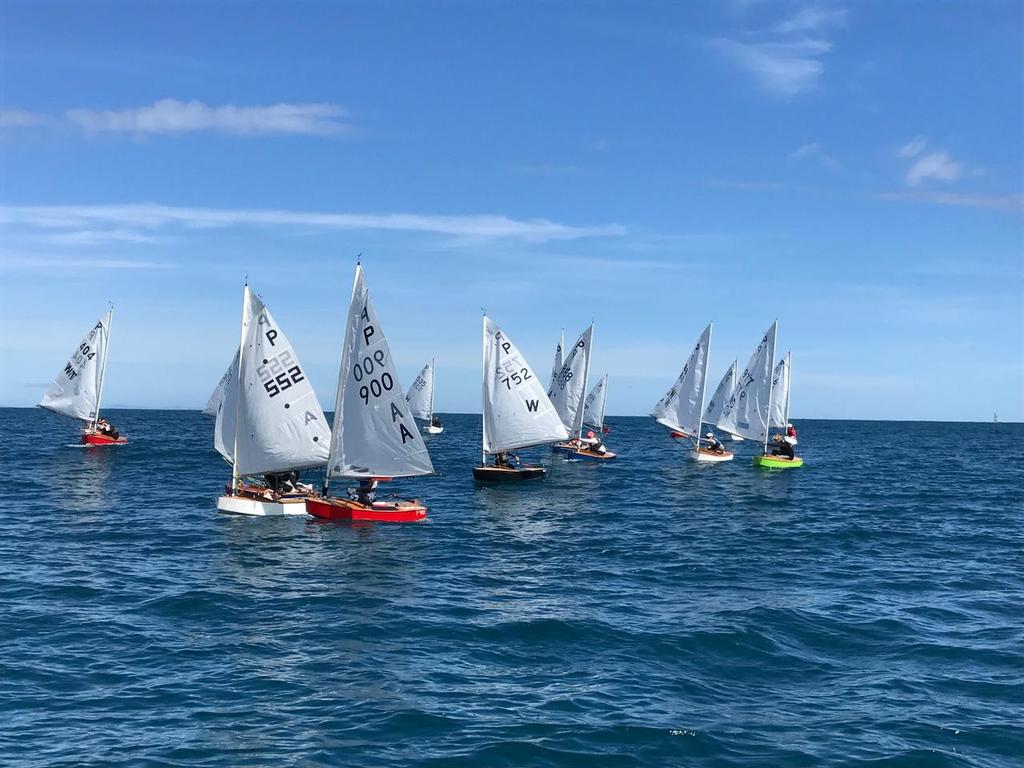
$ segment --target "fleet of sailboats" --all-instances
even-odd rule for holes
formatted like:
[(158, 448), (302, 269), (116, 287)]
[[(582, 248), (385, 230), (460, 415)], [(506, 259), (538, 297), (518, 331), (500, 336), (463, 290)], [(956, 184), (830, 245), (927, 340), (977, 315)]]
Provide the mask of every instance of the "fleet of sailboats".
[[(243, 289), (239, 346), (201, 413), (214, 419), (213, 446), (231, 466), (231, 480), (216, 506), (222, 512), (260, 516), (308, 514), (321, 519), (407, 522), (425, 519), (428, 507), (417, 499), (377, 498), (378, 482), (434, 474), (434, 468), (422, 434), (438, 435), (445, 431), (434, 411), (435, 360), (426, 363), (405, 396), (361, 266), (357, 263), (344, 333), (333, 420), (330, 425), (292, 345), (259, 296), (246, 284)], [(613, 459), (594, 432), (606, 433), (607, 373), (587, 393), (595, 329), (592, 322), (568, 350), (561, 332), (547, 389), (510, 338), (485, 312), (482, 323), (482, 428), (481, 463), (472, 469), (475, 480), (491, 482), (543, 478), (546, 467), (521, 463), (515, 451), (545, 445), (569, 459)], [(713, 324), (703, 330), (672, 387), (654, 406), (650, 415), (676, 439), (692, 441), (687, 454), (695, 462), (722, 463), (735, 458), (704, 425), (735, 441), (752, 440), (762, 444), (753, 464), (771, 469), (802, 466), (803, 460), (795, 455), (796, 432), (789, 420), (793, 354), (789, 351), (774, 365), (778, 322), (771, 323), (741, 373), (734, 359), (710, 397), (706, 397)], [(46, 392), (39, 406), (83, 422), (83, 445), (125, 444), (128, 440), (99, 416), (110, 341), (112, 307), (95, 323)], [(322, 488), (301, 482), (300, 471), (324, 468)], [(354, 481), (358, 486), (331, 494), (338, 481)]]

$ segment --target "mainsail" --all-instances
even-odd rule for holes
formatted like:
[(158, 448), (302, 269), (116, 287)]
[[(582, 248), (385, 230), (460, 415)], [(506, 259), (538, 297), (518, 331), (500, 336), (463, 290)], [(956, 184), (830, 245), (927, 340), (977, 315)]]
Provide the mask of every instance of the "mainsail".
[(726, 403), (731, 396), (736, 386), (737, 367), (738, 361), (734, 360), (732, 364), (726, 372), (709, 400), (704, 414), (703, 421), (712, 425), (716, 424)]
[(109, 343), (109, 334), (113, 310), (109, 310), (96, 323), (75, 350), (63, 368), (57, 375), (39, 404), (43, 408), (86, 422), (95, 422), (98, 418)]
[(777, 320), (770, 327), (753, 353), (731, 396), (724, 406), (716, 426), (732, 434), (749, 439), (766, 441), (768, 436), (769, 411), (772, 383), (772, 363), (775, 355)]
[(483, 451), (492, 454), (567, 439), (569, 435), (558, 414), (530, 366), (512, 342), (490, 318), (483, 316), (483, 376), (482, 395)]
[(554, 380), (547, 394), (560, 418), (571, 436), (580, 436), (583, 423), (583, 402), (586, 391), (594, 327), (593, 322), (581, 335), (573, 347), (564, 358), (563, 365)]
[(773, 373), (771, 404), (770, 415), (770, 428), (785, 428), (788, 422), (789, 414), (789, 396), (791, 372), (791, 353), (787, 353), (776, 366)]
[(564, 328), (560, 334), (559, 341), (557, 345), (552, 367), (550, 385), (553, 386), (557, 377), (563, 366), (564, 361), (563, 357), (564, 353)]
[(690, 436), (699, 436), (700, 426), (706, 380), (706, 368), (712, 327), (710, 323), (704, 330), (673, 386), (655, 406), (650, 414), (662, 425)]
[(427, 450), (402, 391), (387, 342), (364, 280), (362, 266), (357, 264), (343, 345), (328, 467), (329, 477), (384, 478), (433, 474), (433, 467)]
[(327, 461), (329, 434), (324, 413), (291, 344), (262, 302), (246, 286), (252, 312), (241, 347), (239, 385), (236, 389), (235, 476), (273, 473), (324, 465)]
[(606, 410), (608, 374), (605, 374), (587, 396), (584, 406), (583, 419), (584, 423), (599, 429), (603, 429)]
[(417, 419), (429, 421), (432, 415), (434, 376), (433, 360), (425, 365), (411, 386), (406, 396), (407, 403), (412, 416)]

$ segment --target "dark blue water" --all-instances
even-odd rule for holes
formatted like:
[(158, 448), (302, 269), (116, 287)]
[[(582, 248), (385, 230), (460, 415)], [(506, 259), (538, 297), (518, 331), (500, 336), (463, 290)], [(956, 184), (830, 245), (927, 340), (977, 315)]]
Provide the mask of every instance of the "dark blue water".
[(38, 410), (0, 410), (4, 496), (0, 509), (0, 757), (2, 765), (359, 766), (604, 766), (1020, 766), (1024, 747), (1024, 434), (1022, 426), (799, 421), (805, 468), (771, 474), (751, 467), (749, 442), (732, 465), (694, 467), (649, 419), (614, 419), (608, 445), (622, 457), (610, 465), (557, 464), (545, 481), (506, 487), (476, 487), (469, 472), (479, 450), (479, 416), (448, 416), (446, 434), (429, 442), (438, 477), (392, 484), (430, 502), (427, 524), (364, 526), (218, 515), (214, 500), (230, 472), (210, 446), (212, 424), (193, 412), (113, 411), (109, 415), (132, 439), (126, 447), (86, 450), (67, 446), (76, 436), (72, 423)]

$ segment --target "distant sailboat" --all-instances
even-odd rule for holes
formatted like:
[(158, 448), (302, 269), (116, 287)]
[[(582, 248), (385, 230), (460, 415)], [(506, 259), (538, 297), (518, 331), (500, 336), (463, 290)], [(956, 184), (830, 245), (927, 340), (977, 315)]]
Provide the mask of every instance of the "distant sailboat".
[[(511, 341), (491, 319), (484, 314), (483, 324), (482, 449), (482, 465), (473, 468), (473, 478), (483, 481), (519, 480), (543, 477), (546, 473), (542, 467), (522, 465), (507, 455), (510, 451), (567, 439), (569, 435), (539, 380), (525, 359)], [(495, 456), (495, 463), (488, 464), (487, 455)]]
[[(702, 421), (707, 424), (715, 426), (725, 404), (729, 399), (736, 387), (737, 379), (737, 369), (738, 361), (734, 360), (730, 367), (726, 372), (716, 388), (711, 398), (708, 402)], [(735, 442), (743, 442), (743, 437), (726, 433), (726, 439)]]
[(322, 466), (327, 463), (329, 435), (324, 414), (291, 343), (258, 296), (246, 284), (244, 288), (240, 346), (235, 358), (236, 369), (225, 383), (214, 426), (214, 446), (232, 466), (232, 481), (227, 493), (218, 499), (217, 510), (227, 513), (261, 516), (305, 514), (305, 498), (313, 489), (297, 482), (297, 474), (300, 470)]
[(712, 329), (710, 322), (700, 336), (695, 347), (674, 384), (662, 399), (654, 407), (650, 415), (659, 423), (668, 428), (673, 436), (679, 435), (695, 438), (695, 444), (688, 454), (693, 461), (715, 463), (733, 460), (732, 452), (701, 447), (701, 425), (706, 387), (706, 376)]
[(787, 352), (774, 369), (772, 381), (772, 399), (770, 413), (770, 427), (783, 430), (783, 439), (795, 446), (797, 442), (794, 431), (793, 436), (788, 435), (790, 424), (789, 419), (790, 393), (792, 374), (792, 352)]
[(433, 402), (435, 371), (433, 358), (421, 371), (415, 380), (406, 396), (407, 402), (414, 418), (426, 422), (423, 428), (424, 432), (432, 435), (441, 434), (444, 430), (439, 418), (433, 412)]
[[(401, 388), (387, 341), (364, 279), (362, 267), (357, 264), (343, 343), (327, 472), (322, 496), (307, 499), (306, 510), (317, 519), (396, 522), (416, 522), (426, 517), (427, 507), (417, 500), (376, 501), (374, 490), (378, 481), (399, 477), (414, 477), (432, 474), (434, 470), (426, 447)], [(358, 480), (360, 485), (346, 498), (328, 496), (330, 481), (337, 478)]]
[(75, 350), (63, 369), (58, 373), (39, 404), (43, 408), (84, 422), (81, 437), (81, 444), (89, 446), (121, 445), (127, 443), (127, 437), (121, 434), (99, 415), (109, 348), (112, 313), (111, 307), (96, 323)]
[(615, 458), (615, 454), (606, 450), (599, 438), (583, 438), (584, 416), (584, 405), (593, 340), (594, 326), (593, 322), (581, 335), (577, 341), (564, 357), (563, 365), (547, 394), (570, 436), (569, 441), (555, 444), (551, 449), (572, 459), (607, 460)]

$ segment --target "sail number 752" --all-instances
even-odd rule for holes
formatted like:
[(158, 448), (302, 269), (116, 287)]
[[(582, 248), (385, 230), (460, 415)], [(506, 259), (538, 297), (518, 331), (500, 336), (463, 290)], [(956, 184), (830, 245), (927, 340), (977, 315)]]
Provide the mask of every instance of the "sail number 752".
[(511, 390), (513, 382), (517, 386), (532, 378), (532, 376), (527, 368), (523, 367), (519, 372), (513, 372), (500, 381), (505, 384), (508, 390)]

